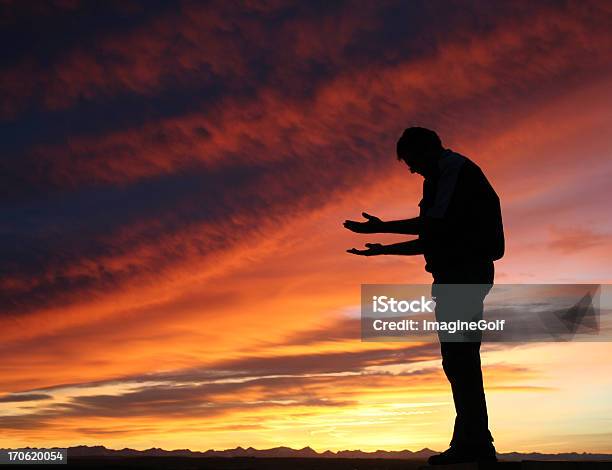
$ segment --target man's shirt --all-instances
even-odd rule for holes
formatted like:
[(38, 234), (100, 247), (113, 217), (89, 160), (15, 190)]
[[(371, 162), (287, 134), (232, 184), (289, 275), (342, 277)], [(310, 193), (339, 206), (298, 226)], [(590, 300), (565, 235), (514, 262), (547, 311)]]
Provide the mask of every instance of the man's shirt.
[(423, 188), (423, 198), (419, 204), (423, 228), (419, 236), (423, 246), (427, 272), (437, 273), (463, 266), (491, 262), (503, 256), (505, 246), (499, 198), (479, 167), (469, 159), (449, 149), (445, 149), (439, 164), (438, 176), (424, 179)]

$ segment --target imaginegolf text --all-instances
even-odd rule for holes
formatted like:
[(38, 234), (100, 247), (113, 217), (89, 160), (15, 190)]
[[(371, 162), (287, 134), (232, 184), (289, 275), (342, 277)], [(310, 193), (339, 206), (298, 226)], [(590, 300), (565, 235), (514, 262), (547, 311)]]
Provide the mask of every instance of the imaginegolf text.
[(398, 320), (392, 321), (377, 319), (373, 321), (373, 328), (377, 331), (444, 331), (452, 334), (461, 331), (487, 331), (504, 331), (505, 320), (488, 321), (483, 319), (478, 321), (463, 321), (459, 320), (449, 321), (435, 321), (423, 319), (420, 323), (416, 320)]

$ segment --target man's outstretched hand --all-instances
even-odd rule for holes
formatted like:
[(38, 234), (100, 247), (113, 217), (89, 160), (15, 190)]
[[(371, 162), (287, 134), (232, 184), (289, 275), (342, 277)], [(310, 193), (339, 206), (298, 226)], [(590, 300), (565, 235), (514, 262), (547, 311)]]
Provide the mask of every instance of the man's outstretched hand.
[(384, 222), (377, 217), (368, 214), (364, 212), (362, 214), (367, 221), (365, 222), (359, 222), (350, 220), (346, 220), (343, 224), (344, 227), (354, 232), (359, 233), (377, 233), (382, 229)]
[(365, 256), (372, 256), (381, 255), (385, 254), (383, 245), (378, 243), (366, 243), (365, 245), (368, 249), (363, 250), (359, 250), (354, 248), (347, 250), (348, 253)]

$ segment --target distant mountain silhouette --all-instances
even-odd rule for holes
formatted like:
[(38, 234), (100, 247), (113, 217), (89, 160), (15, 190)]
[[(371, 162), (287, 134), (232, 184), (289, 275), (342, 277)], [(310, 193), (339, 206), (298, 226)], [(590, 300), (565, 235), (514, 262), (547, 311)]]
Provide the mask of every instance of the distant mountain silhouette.
[(125, 448), (120, 450), (108, 449), (103, 446), (77, 446), (68, 448), (68, 455), (74, 457), (91, 457), (110, 456), (123, 457), (130, 456), (153, 457), (166, 456), (183, 457), (187, 456), (194, 457), (257, 457), (268, 458), (272, 457), (319, 458), (377, 458), (400, 459), (425, 459), (437, 452), (427, 448), (414, 452), (409, 450), (393, 451), (378, 450), (373, 452), (366, 452), (359, 450), (346, 450), (334, 452), (328, 450), (320, 453), (309, 447), (305, 447), (301, 449), (294, 449), (283, 446), (259, 450), (252, 447), (244, 448), (240, 446), (232, 449), (220, 450), (192, 451), (188, 449), (166, 450), (159, 448), (153, 448), (140, 451), (133, 449)]
[[(309, 447), (294, 449), (285, 446), (259, 450), (252, 447), (244, 448), (240, 446), (232, 449), (220, 450), (192, 451), (188, 449), (166, 450), (159, 448), (152, 448), (144, 450), (138, 450), (126, 448), (120, 450), (110, 449), (103, 446), (76, 446), (68, 448), (68, 457), (200, 457), (257, 457), (268, 458), (272, 457), (285, 458), (289, 457), (300, 458), (331, 458), (398, 459), (425, 460), (430, 456), (438, 452), (427, 448), (416, 451), (405, 450), (395, 451), (378, 450), (371, 452), (367, 452), (359, 450), (346, 450), (334, 452), (328, 450), (320, 453)], [(612, 461), (612, 454), (572, 453), (547, 454), (539, 453), (524, 453), (512, 452), (510, 453), (498, 453), (498, 457), (502, 460), (509, 461), (533, 460), (606, 461)]]

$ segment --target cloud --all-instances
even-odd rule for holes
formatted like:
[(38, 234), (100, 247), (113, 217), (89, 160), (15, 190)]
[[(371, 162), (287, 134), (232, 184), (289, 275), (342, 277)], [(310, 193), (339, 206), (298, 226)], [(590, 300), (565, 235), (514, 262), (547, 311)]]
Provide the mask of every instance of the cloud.
[(8, 394), (0, 397), (0, 403), (16, 403), (32, 401), (44, 400), (52, 398), (51, 395), (46, 394), (34, 393), (28, 394)]
[[(399, 122), (407, 122), (407, 115), (434, 116), (444, 106), (458, 105), (477, 109), (484, 94), (500, 100), (499, 89), (509, 98), (531, 83), (540, 82), (540, 74), (563, 75), (570, 69), (580, 73), (599, 65), (596, 53), (578, 70), (574, 59), (587, 47), (604, 50), (606, 42), (584, 36), (584, 18), (569, 17), (565, 12), (540, 11), (528, 28), (513, 17), (475, 34), (473, 42), (457, 45), (452, 34), (436, 40), (440, 47), (430, 56), (419, 55), (385, 63), (376, 71), (365, 63), (350, 76), (342, 68), (322, 81), (311, 96), (288, 100), (283, 91), (263, 84), (252, 97), (228, 95), (214, 108), (156, 120), (139, 127), (100, 135), (73, 136), (63, 144), (35, 146), (19, 158), (10, 158), (5, 172), (7, 196), (30, 199), (38, 193), (45, 199), (14, 206), (23, 214), (4, 236), (9, 273), (4, 284), (10, 288), (20, 287), (27, 295), (10, 298), (6, 310), (26, 311), (55, 296), (55, 292), (91, 293), (92, 288), (106, 289), (123, 285), (126, 277), (134, 279), (163, 271), (166, 264), (180, 264), (184, 259), (171, 244), (165, 257), (164, 248), (192, 228), (203, 235), (184, 256), (199, 256), (230, 248), (234, 234), (256, 220), (278, 224), (278, 214), (319, 207), (353, 184), (384, 174), (389, 164), (378, 165), (380, 153), (391, 147)], [(538, 68), (522, 68), (509, 84), (494, 81), (495, 71), (509, 67), (519, 51), (531, 57), (534, 39), (553, 34), (550, 21), (542, 20), (550, 12), (558, 20), (555, 24), (575, 40), (562, 48), (540, 41), (539, 47), (552, 49)], [(219, 224), (216, 213), (226, 221), (245, 219), (240, 227)], [(476, 67), (481, 81), (460, 78)], [(158, 252), (146, 265), (123, 253), (137, 253), (141, 261)], [(301, 46), (304, 55), (315, 54), (321, 48)], [(452, 70), (455, 77), (449, 87), (443, 70)], [(347, 30), (361, 39), (363, 29), (351, 30)], [(309, 192), (295, 191), (295, 187), (309, 187)], [(328, 163), (325, 169), (318, 164), (321, 157)], [(383, 26), (375, 22), (367, 31)], [(401, 108), (391, 103), (408, 103)]]
[(580, 252), (591, 248), (608, 244), (610, 239), (610, 235), (594, 231), (587, 228), (571, 228), (564, 230), (557, 228), (551, 228), (550, 247), (554, 250), (566, 254)]
[[(302, 356), (286, 356), (251, 358), (223, 362), (204, 369), (191, 369), (126, 378), (121, 382), (81, 384), (77, 387), (46, 389), (47, 394), (65, 397), (31, 412), (0, 417), (3, 427), (21, 429), (37, 428), (43, 423), (79, 420), (90, 418), (154, 418), (166, 420), (177, 419), (211, 419), (251, 410), (293, 409), (331, 407), (349, 408), (357, 405), (364, 392), (373, 387), (392, 391), (412, 393), (441, 391), (446, 389), (440, 366), (393, 372), (385, 371), (385, 367), (401, 365), (405, 368), (437, 357), (438, 344), (423, 344), (400, 348), (382, 348), (363, 351), (307, 354)], [(494, 377), (493, 384), (503, 389), (508, 382), (518, 383), (532, 372), (523, 367), (500, 364), (486, 369)], [(134, 385), (124, 392), (96, 395), (95, 390), (122, 383)]]

